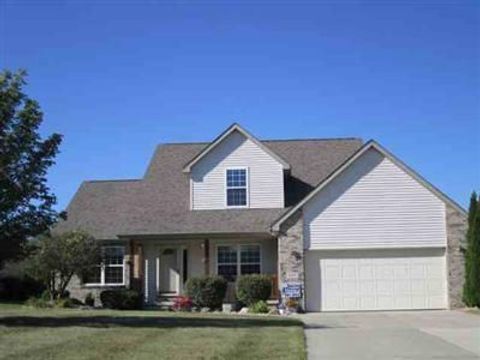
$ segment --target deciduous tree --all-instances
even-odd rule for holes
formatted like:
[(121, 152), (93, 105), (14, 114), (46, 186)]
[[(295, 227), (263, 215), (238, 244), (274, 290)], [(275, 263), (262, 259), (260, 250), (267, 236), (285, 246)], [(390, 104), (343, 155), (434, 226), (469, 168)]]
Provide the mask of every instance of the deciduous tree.
[(53, 165), (62, 137), (55, 133), (42, 140), (39, 132), (39, 128), (43, 120), (43, 114), (38, 103), (27, 96), (23, 91), (26, 75), (24, 71), (13, 72), (4, 70), (0, 75), (0, 249), (0, 268), (6, 259), (12, 259), (19, 255), (26, 240), (43, 232), (56, 222), (60, 214), (52, 208), (57, 200), (47, 185), (47, 170)]
[(81, 277), (85, 276), (92, 271), (92, 268), (100, 263), (100, 249), (97, 241), (87, 233), (79, 231), (75, 231), (54, 235), (44, 235), (39, 238), (37, 250), (33, 253), (29, 259), (29, 272), (32, 277), (42, 282), (49, 291), (51, 300), (60, 298), (65, 292), (67, 286), (74, 275)]

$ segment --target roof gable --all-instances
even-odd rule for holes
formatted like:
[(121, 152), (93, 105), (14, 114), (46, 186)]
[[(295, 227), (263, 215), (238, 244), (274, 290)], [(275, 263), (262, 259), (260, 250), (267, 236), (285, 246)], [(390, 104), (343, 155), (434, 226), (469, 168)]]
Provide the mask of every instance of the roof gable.
[[(189, 175), (182, 172), (183, 166), (206, 147), (208, 143), (177, 143), (159, 145), (154, 153), (144, 177), (135, 181), (88, 181), (82, 185), (68, 207), (68, 218), (57, 226), (58, 231), (84, 229), (99, 239), (117, 239), (119, 235), (132, 234), (142, 235), (189, 234), (202, 234), (218, 232), (249, 233), (259, 233), (268, 234), (271, 224), (285, 212), (285, 208), (273, 209), (211, 210), (191, 211), (189, 205)], [(286, 184), (286, 197), (288, 206), (294, 205), (300, 201), (323, 179), (361, 147), (363, 141), (353, 138), (335, 139), (271, 140), (261, 141), (264, 145), (287, 161), (291, 166)]]
[(302, 200), (284, 214), (272, 224), (272, 231), (279, 231), (280, 225), (319, 193), (324, 188), (341, 174), (353, 163), (370, 149), (375, 149), (405, 172), (444, 202), (449, 204), (462, 213), (465, 214), (466, 212), (463, 208), (416, 172), (395, 156), (379, 144), (373, 140), (370, 140), (362, 147), (343, 163), (333, 171), (325, 178)]
[(196, 164), (232, 134), (235, 132), (237, 132), (241, 134), (254, 143), (260, 148), (281, 164), (284, 170), (290, 169), (290, 165), (283, 159), (270, 149), (252, 135), (238, 124), (234, 123), (222, 133), (201, 151), (191, 160), (183, 167), (183, 172), (187, 173), (191, 172), (192, 167)]

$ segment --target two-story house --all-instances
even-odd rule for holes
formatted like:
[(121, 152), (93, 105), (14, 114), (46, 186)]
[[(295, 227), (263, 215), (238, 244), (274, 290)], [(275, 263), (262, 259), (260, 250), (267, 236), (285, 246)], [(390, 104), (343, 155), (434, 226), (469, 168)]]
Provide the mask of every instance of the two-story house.
[(69, 287), (73, 295), (81, 297), (87, 292), (97, 292), (110, 287), (135, 287), (143, 291), (146, 303), (153, 304), (163, 297), (182, 293), (186, 280), (194, 275), (222, 274), (231, 284), (228, 296), (231, 300), (235, 279), (242, 274), (261, 273), (270, 274), (279, 294), (284, 288), (301, 290), (301, 300), (308, 311), (422, 309), (438, 309), (460, 306), (463, 280), (463, 258), (460, 247), (465, 231), (465, 211), (458, 205), (373, 140), (365, 143), (355, 138), (333, 139), (277, 140), (260, 141), (236, 123), (209, 143), (183, 143), (159, 145), (143, 178), (134, 180), (88, 181), (83, 183), (68, 207), (68, 220), (58, 225), (56, 231), (80, 229), (88, 231), (102, 242), (106, 260), (89, 279), (75, 279)]

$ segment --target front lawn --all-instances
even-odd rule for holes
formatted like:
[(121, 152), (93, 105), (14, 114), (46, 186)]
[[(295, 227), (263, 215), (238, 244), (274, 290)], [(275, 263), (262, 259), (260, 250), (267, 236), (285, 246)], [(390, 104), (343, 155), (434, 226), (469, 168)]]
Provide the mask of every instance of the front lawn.
[(305, 359), (303, 328), (302, 323), (298, 320), (273, 317), (245, 317), (216, 314), (178, 313), (151, 311), (77, 310), (63, 309), (35, 309), (13, 304), (0, 304), (0, 359), (127, 359), (131, 360), (142, 359)]

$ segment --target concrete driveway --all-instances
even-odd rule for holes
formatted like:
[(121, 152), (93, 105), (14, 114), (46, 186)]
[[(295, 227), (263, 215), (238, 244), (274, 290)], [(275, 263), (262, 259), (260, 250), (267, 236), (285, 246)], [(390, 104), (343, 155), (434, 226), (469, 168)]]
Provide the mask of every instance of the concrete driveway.
[(315, 313), (300, 315), (305, 324), (308, 358), (334, 360), (359, 359), (452, 359), (480, 359), (480, 315), (468, 313), (461, 311), (414, 311), (410, 312), (374, 312), (352, 313)]

